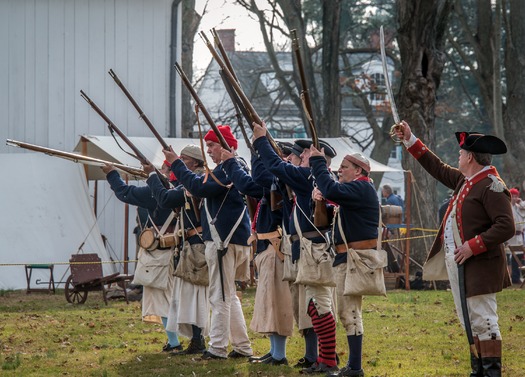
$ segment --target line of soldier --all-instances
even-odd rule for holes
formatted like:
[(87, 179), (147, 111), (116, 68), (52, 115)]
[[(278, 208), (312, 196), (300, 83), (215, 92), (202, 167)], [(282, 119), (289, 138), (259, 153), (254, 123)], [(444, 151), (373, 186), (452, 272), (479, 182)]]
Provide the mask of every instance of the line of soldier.
[[(347, 154), (343, 159), (336, 176), (330, 171), (330, 162), (337, 152), (327, 143), (320, 140), (320, 149), (315, 148), (310, 141), (300, 140), (282, 148), (288, 156), (284, 159), (275, 152), (268, 139), (266, 125), (253, 123), (253, 153), (251, 159), (251, 175), (245, 162), (234, 154), (238, 143), (229, 126), (219, 126), (219, 130), (232, 151), (223, 150), (215, 133), (211, 131), (204, 137), (208, 154), (216, 166), (210, 174), (201, 174), (205, 159), (198, 146), (186, 146), (178, 156), (172, 149), (164, 151), (166, 162), (177, 182), (174, 189), (165, 189), (152, 165), (142, 165), (148, 174), (147, 187), (126, 186), (110, 166), (104, 168), (112, 188), (120, 200), (149, 209), (151, 221), (161, 227), (171, 210), (179, 207), (183, 220), (182, 232), (189, 247), (187, 256), (197, 252), (205, 260), (209, 278), (208, 285), (196, 285), (182, 278), (173, 278), (170, 288), (163, 292), (144, 289), (143, 315), (155, 314), (162, 317), (168, 336), (166, 348), (180, 354), (202, 353), (202, 360), (236, 358), (247, 358), (250, 362), (287, 366), (286, 341), (292, 334), (294, 319), (304, 339), (305, 354), (296, 365), (305, 374), (325, 374), (331, 376), (364, 376), (362, 365), (363, 326), (362, 313), (362, 296), (344, 296), (348, 250), (376, 250), (381, 212), (376, 191), (369, 177), (370, 161), (360, 153)], [(236, 294), (235, 280), (245, 281), (249, 279), (250, 246), (252, 242), (256, 245), (254, 262), (259, 274), (251, 330), (268, 335), (270, 340), (270, 350), (262, 356), (254, 357), (240, 301)], [(301, 269), (300, 259), (329, 259), (331, 276), (320, 276), (317, 282), (291, 281), (286, 266)], [(336, 352), (336, 314), (347, 335), (349, 360), (345, 366), (339, 370)], [(328, 226), (320, 227), (315, 224), (313, 203), (326, 203), (331, 220)], [(501, 350), (498, 355), (491, 355), (486, 375), (479, 357), (479, 370), (470, 376), (492, 376), (490, 369), (501, 368)], [(253, 221), (249, 219), (244, 196), (258, 199)], [(177, 334), (192, 338), (187, 350), (181, 349)], [(282, 201), (276, 206), (271, 200), (276, 189)], [(202, 199), (195, 211), (193, 197)], [(206, 348), (204, 336), (210, 337)], [(231, 341), (232, 352), (227, 353)]]

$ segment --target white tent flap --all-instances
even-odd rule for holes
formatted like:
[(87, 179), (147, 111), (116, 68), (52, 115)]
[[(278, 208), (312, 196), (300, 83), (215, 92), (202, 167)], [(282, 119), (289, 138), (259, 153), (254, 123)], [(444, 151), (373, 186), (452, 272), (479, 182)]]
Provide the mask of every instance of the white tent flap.
[[(0, 201), (0, 230), (0, 242), (2, 246), (0, 250), (0, 261), (5, 265), (0, 266), (0, 289), (26, 289), (25, 264), (56, 264), (54, 268), (54, 282), (65, 281), (69, 275), (68, 262), (71, 255), (78, 252), (82, 245), (80, 253), (98, 253), (103, 261), (109, 260), (91, 205), (83, 167), (65, 160), (35, 153), (0, 154), (0, 168), (3, 173), (3, 186)], [(45, 270), (33, 270), (33, 279), (49, 280), (49, 272)], [(116, 269), (113, 264), (103, 264), (104, 274), (110, 274)]]

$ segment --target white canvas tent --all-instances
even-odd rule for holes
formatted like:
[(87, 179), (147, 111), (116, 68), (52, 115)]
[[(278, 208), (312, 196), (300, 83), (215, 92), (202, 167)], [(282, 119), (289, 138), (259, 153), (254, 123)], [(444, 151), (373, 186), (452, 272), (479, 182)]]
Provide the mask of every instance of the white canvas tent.
[[(2, 194), (0, 198), (0, 274), (0, 289), (26, 289), (26, 282), (24, 264), (55, 264), (54, 269), (55, 282), (66, 280), (69, 275), (68, 262), (71, 255), (77, 253), (82, 244), (81, 253), (97, 253), (103, 261), (109, 261), (109, 256), (105, 248), (90, 202), (83, 166), (61, 159), (35, 153), (13, 153), (0, 155), (0, 169), (3, 174)], [(49, 272), (45, 270), (33, 270), (32, 287), (36, 279), (43, 281), (49, 281)], [(112, 264), (103, 264), (104, 275), (112, 273), (117, 268)]]

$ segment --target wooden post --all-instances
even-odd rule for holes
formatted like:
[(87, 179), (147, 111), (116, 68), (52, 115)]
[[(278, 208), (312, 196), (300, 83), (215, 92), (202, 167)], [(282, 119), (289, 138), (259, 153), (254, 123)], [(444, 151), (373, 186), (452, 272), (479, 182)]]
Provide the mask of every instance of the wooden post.
[(405, 210), (406, 237), (405, 244), (405, 286), (406, 290), (410, 290), (410, 280), (409, 282), (410, 274), (410, 244), (411, 222), (411, 195), (412, 177), (412, 173), (410, 170), (406, 172), (406, 181)]
[[(128, 264), (129, 256), (128, 252), (129, 240), (129, 204), (125, 203), (125, 208), (124, 217), (125, 215), (124, 224), (124, 274), (128, 274)], [(129, 184), (128, 180), (128, 176), (126, 174), (126, 178), (125, 180), (127, 186)]]

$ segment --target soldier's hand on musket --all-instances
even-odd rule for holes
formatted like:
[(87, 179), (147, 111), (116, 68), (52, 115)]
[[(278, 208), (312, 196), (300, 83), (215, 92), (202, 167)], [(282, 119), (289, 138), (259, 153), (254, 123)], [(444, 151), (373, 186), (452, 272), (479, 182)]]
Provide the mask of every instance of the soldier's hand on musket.
[(316, 156), (320, 156), (325, 157), (325, 155), (324, 148), (321, 148), (321, 150), (319, 150), (312, 144), (310, 147), (310, 157)]
[(175, 161), (179, 159), (179, 156), (174, 152), (172, 147), (170, 146), (168, 150), (164, 149), (162, 151), (164, 154), (166, 160), (171, 164)]
[(151, 172), (155, 171), (155, 167), (151, 164), (141, 163), (142, 167), (144, 172), (148, 174), (153, 173)]
[(454, 259), (456, 263), (461, 264), (465, 263), (465, 261), (473, 255), (473, 253), (467, 241), (464, 244), (459, 247), (455, 249), (454, 254), (455, 254)]
[(106, 174), (107, 174), (112, 171), (117, 169), (111, 164), (107, 163), (102, 166), (101, 167), (102, 171)]
[(325, 199), (322, 194), (320, 190), (316, 187), (315, 187), (312, 192), (312, 199), (317, 201), (321, 201)]
[(264, 136), (266, 135), (267, 130), (265, 122), (262, 122), (262, 126), (254, 122), (252, 123), (253, 127), (253, 138), (254, 140)]
[(402, 120), (401, 122), (393, 126), (393, 130), (395, 134), (395, 136), (401, 140), (409, 140), (412, 134), (411, 131), (409, 124), (406, 121)]
[(223, 162), (227, 160), (235, 157), (234, 153), (223, 148), (221, 150), (221, 159)]

